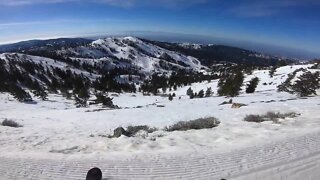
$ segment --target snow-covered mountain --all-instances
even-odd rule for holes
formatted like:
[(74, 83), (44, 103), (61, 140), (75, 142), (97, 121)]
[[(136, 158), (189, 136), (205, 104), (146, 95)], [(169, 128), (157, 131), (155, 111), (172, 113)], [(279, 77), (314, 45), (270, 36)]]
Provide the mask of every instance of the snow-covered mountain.
[[(116, 87), (112, 91), (133, 89), (133, 83), (142, 82), (152, 75), (157, 74), (161, 75), (164, 74), (168, 75), (179, 70), (184, 70), (187, 72), (198, 72), (207, 69), (206, 67), (201, 65), (200, 61), (196, 58), (162, 48), (133, 37), (125, 37), (123, 38), (113, 38), (99, 39), (89, 43), (82, 40), (67, 40), (61, 39), (43, 42), (36, 42), (29, 46), (19, 46), (18, 52), (8, 52), (0, 54), (0, 73), (2, 77), (0, 80), (5, 84), (9, 84), (11, 88), (6, 87), (4, 91), (12, 92), (15, 88), (24, 87), (27, 89), (45, 89), (51, 86), (56, 86), (71, 89), (78, 85), (74, 82), (79, 78), (86, 83), (82, 83), (81, 87), (87, 83), (96, 85), (99, 84), (105, 87)], [(125, 85), (123, 87), (119, 87), (118, 83), (122, 84), (130, 84), (130, 87)], [(98, 79), (103, 77), (105, 79)]]
[(209, 67), (221, 63), (232, 63), (248, 65), (263, 66), (272, 66), (276, 65), (280, 62), (290, 63), (298, 61), (296, 59), (292, 59), (275, 56), (265, 54), (241, 48), (223, 45), (209, 44), (202, 44), (180, 43), (173, 43), (154, 41), (144, 39), (143, 41), (153, 44), (166, 49), (185, 54), (185, 55), (192, 56), (196, 58), (204, 65)]
[[(224, 63), (221, 67), (216, 68), (203, 66), (202, 62), (211, 62), (212, 60), (208, 54), (215, 53), (219, 56), (227, 52), (234, 52), (229, 58), (236, 57), (244, 58), (249, 57), (254, 58), (241, 61), (241, 65), (246, 61), (250, 62), (258, 58), (263, 58), (256, 60), (267, 64), (274, 59), (264, 57), (250, 56), (247, 51), (234, 48), (221, 47), (188, 45), (180, 46), (176, 44), (155, 42), (133, 37), (118, 37), (114, 38), (99, 39), (94, 41), (85, 41), (82, 39), (64, 39), (50, 40), (31, 43), (32, 46), (19, 47), (18, 51), (8, 52), (0, 54), (0, 82), (5, 85), (0, 90), (3, 92), (9, 92), (16, 95), (24, 89), (33, 91), (37, 91), (32, 94), (40, 94), (49, 91), (58, 92), (71, 90), (77, 94), (86, 91), (94, 90), (112, 92), (134, 92), (137, 90), (157, 94), (160, 88), (169, 89), (188, 84), (205, 80), (211, 80), (227, 74), (237, 63), (232, 64), (226, 67)], [(199, 58), (192, 57), (191, 53), (198, 57)]]
[(30, 43), (24, 42), (11, 45), (7, 45), (0, 48), (4, 52), (27, 54), (43, 57), (47, 57), (60, 61), (59, 56), (66, 57), (81, 63), (85, 62), (86, 63), (98, 65), (108, 69), (119, 68), (133, 68), (138, 69), (145, 74), (149, 75), (153, 73), (160, 73), (174, 71), (180, 69), (184, 69), (194, 71), (199, 71), (202, 69), (206, 69), (206, 67), (201, 65), (200, 61), (196, 58), (162, 48), (133, 37), (124, 37), (122, 38), (113, 38), (99, 39), (91, 42), (80, 39), (62, 39), (42, 41), (30, 41)]
[(198, 71), (206, 67), (202, 66), (199, 60), (193, 57), (184, 55), (173, 51), (170, 51), (152, 44), (147, 43), (139, 39), (132, 37), (125, 37), (123, 38), (115, 38), (99, 39), (85, 46), (81, 46), (68, 48), (59, 50), (58, 53), (64, 55), (71, 57), (78, 60), (89, 59), (101, 60), (107, 64), (108, 68), (119, 67), (136, 67), (147, 73), (154, 72), (166, 72), (172, 70), (183, 69), (187, 69), (191, 70)]
[(91, 79), (94, 79), (100, 76), (96, 73), (91, 73), (83, 69), (70, 66), (68, 63), (59, 61), (53, 59), (42, 57), (29, 55), (18, 53), (4, 53), (0, 54), (0, 62), (5, 64), (6, 67), (9, 72), (10, 70), (9, 64), (14, 62), (16, 68), (17, 68), (22, 72), (20, 73), (25, 73), (30, 74), (30, 71), (26, 70), (21, 67), (22, 64), (29, 63), (29, 68), (33, 69), (32, 65), (38, 65), (45, 69), (50, 70), (52, 74), (53, 69), (57, 69), (62, 70), (64, 71), (69, 70), (73, 73), (78, 75), (82, 75)]
[[(194, 57), (188, 56), (153, 45), (133, 37), (125, 37), (123, 38), (114, 38), (100, 39), (87, 43), (81, 43), (70, 41), (67, 46), (65, 41), (51, 41), (46, 44), (34, 45), (25, 49), (21, 49), (17, 52), (8, 52), (0, 54), (0, 85), (0, 92), (8, 92), (12, 94), (21, 101), (29, 101), (31, 97), (28, 92), (44, 97), (47, 91), (57, 93), (71, 91), (78, 94), (87, 94), (90, 88), (100, 91), (117, 92), (134, 92), (141, 86), (135, 86), (143, 83), (147, 80), (154, 80), (152, 86), (147, 83), (142, 87), (151, 92), (151, 86), (156, 91), (163, 83), (167, 84), (167, 80), (162, 80), (171, 74), (180, 70), (185, 73), (197, 73), (208, 68), (201, 65), (200, 61)], [(154, 77), (162, 77), (161, 82), (155, 83)]]
[(71, 58), (86, 61), (89, 63), (98, 60), (104, 64), (107, 68), (124, 67), (132, 67), (139, 68), (145, 72), (167, 72), (173, 70), (182, 69), (197, 70), (217, 64), (226, 63), (224, 62), (249, 65), (268, 66), (277, 65), (279, 61), (283, 61), (291, 63), (294, 60), (264, 54), (240, 48), (220, 45), (215, 45), (211, 44), (207, 45), (203, 44), (177, 43), (164, 42), (154, 41), (132, 37), (114, 37), (110, 38), (94, 40), (78, 38), (65, 38), (45, 40), (35, 40), (27, 41), (6, 45), (0, 45), (0, 53), (8, 52), (12, 53), (16, 52), (39, 56), (43, 56), (55, 59), (57, 54)]

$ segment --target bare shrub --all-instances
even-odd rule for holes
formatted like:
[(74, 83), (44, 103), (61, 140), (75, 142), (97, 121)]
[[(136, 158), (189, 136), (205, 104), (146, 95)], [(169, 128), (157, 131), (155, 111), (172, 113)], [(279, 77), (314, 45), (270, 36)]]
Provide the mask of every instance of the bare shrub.
[(281, 113), (280, 115), (279, 111), (278, 113), (272, 112), (268, 112), (263, 116), (266, 118), (271, 120), (272, 121), (278, 121), (276, 120), (280, 118), (283, 119), (283, 118), (280, 117), (283, 117)]
[(131, 135), (134, 135), (140, 131), (144, 131), (150, 133), (152, 133), (156, 131), (158, 129), (154, 128), (150, 128), (149, 126), (143, 125), (145, 126), (128, 126), (126, 131)]
[(148, 126), (144, 125), (142, 126), (128, 126), (126, 130), (124, 128), (120, 127), (119, 127), (114, 130), (114, 134), (112, 135), (107, 136), (107, 137), (112, 138), (117, 138), (121, 136), (122, 135), (129, 137), (133, 137), (134, 136), (140, 131), (146, 131), (144, 132), (151, 133), (157, 131), (157, 129), (155, 128), (151, 128)]
[(244, 121), (251, 122), (255, 122), (259, 123), (264, 121), (264, 119), (259, 115), (247, 115), (244, 119)]
[(209, 118), (202, 118), (194, 120), (188, 121), (181, 121), (171, 126), (165, 128), (165, 130), (170, 132), (173, 131), (185, 131), (193, 129), (197, 130), (202, 129), (207, 129), (217, 127), (220, 123), (217, 118), (211, 117)]
[(298, 116), (301, 115), (293, 112), (288, 113), (270, 112), (265, 113), (267, 114), (261, 115), (247, 115), (244, 119), (244, 121), (250, 122), (254, 122), (258, 123), (266, 121), (271, 121), (275, 123), (278, 123), (279, 121), (279, 119), (292, 118), (293, 118)]
[(1, 126), (14, 127), (15, 128), (22, 127), (22, 125), (21, 125), (16, 122), (12, 120), (5, 119), (1, 124), (3, 125)]

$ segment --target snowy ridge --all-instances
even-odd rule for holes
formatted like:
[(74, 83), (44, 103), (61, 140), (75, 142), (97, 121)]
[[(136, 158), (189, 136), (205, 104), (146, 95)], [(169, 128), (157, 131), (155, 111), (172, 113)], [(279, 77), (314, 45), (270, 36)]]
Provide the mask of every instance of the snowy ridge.
[(0, 54), (0, 59), (7, 63), (7, 62), (11, 61), (15, 61), (30, 62), (40, 65), (41, 65), (45, 68), (50, 68), (48, 69), (57, 68), (63, 70), (69, 70), (74, 73), (79, 75), (81, 74), (93, 80), (94, 79), (98, 77), (100, 77), (100, 75), (90, 73), (84, 70), (73, 67), (64, 62), (59, 61), (52, 59), (43, 57), (35, 56), (28, 55), (19, 53), (4, 53)]
[(178, 45), (185, 48), (192, 49), (198, 49), (202, 48), (203, 45), (199, 44), (184, 43), (179, 43)]
[(125, 65), (130, 66), (137, 67), (141, 68), (143, 72), (167, 72), (173, 68), (184, 69), (188, 69), (198, 71), (205, 67), (201, 65), (200, 61), (195, 58), (188, 56), (183, 55), (179, 53), (170, 51), (151, 44), (146, 43), (136, 38), (132, 37), (126, 37), (122, 38), (114, 38), (100, 39), (93, 42), (88, 46), (82, 46), (75, 48), (71, 48), (64, 50), (60, 51), (60, 53), (65, 54), (79, 58), (84, 58), (99, 59), (110, 62), (112, 64), (117, 67)]

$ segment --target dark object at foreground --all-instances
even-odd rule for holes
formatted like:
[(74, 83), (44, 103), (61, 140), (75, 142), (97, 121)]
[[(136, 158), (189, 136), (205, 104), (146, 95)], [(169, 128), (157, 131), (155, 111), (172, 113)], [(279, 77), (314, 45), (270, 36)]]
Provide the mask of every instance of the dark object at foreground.
[(129, 137), (130, 135), (124, 128), (120, 127), (116, 128), (114, 131), (114, 135), (112, 136), (117, 138), (121, 136), (122, 135)]
[(93, 168), (89, 170), (86, 177), (86, 180), (102, 180), (102, 173), (100, 169), (98, 168)]
[(151, 133), (157, 130), (156, 128), (151, 128), (148, 126), (128, 126), (126, 131), (124, 128), (120, 127), (116, 128), (114, 131), (114, 135), (109, 137), (114, 138), (118, 138), (122, 135), (129, 137), (131, 137), (135, 135), (140, 131), (144, 131), (148, 133)]
[(18, 128), (23, 126), (21, 125), (16, 122), (12, 120), (5, 119), (0, 125), (9, 127)]

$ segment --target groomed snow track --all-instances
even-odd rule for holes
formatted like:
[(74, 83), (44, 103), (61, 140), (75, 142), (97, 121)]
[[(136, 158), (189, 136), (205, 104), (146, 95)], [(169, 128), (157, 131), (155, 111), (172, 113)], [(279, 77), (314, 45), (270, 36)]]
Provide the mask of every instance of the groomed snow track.
[(87, 170), (93, 167), (100, 167), (104, 174), (104, 178), (109, 179), (219, 179), (287, 179), (316, 179), (320, 177), (320, 132), (288, 139), (259, 147), (252, 147), (222, 154), (192, 154), (170, 157), (159, 155), (137, 155), (129, 158), (125, 158), (117, 160), (81, 160), (75, 161), (65, 160), (61, 161), (55, 160), (13, 159), (0, 157), (0, 179), (7, 180), (28, 180), (39, 179), (44, 180), (48, 179), (67, 180), (80, 180), (85, 178)]

